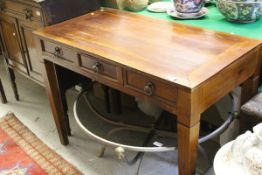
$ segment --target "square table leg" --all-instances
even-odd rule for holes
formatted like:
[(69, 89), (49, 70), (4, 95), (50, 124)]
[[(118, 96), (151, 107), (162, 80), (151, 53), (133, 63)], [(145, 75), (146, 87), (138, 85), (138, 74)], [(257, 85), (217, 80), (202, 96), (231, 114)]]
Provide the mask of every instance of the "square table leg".
[(50, 103), (53, 115), (57, 129), (59, 135), (60, 141), (63, 145), (65, 145), (69, 144), (69, 142), (67, 134), (67, 127), (66, 120), (64, 112), (64, 107), (62, 103), (62, 92), (59, 86), (59, 83), (56, 71), (56, 68), (54, 63), (47, 61), (44, 62), (45, 66), (45, 78), (46, 88)]
[(177, 124), (178, 140), (178, 159), (179, 175), (191, 175), (195, 174), (198, 145), (199, 132), (200, 128), (200, 124), (199, 122), (193, 126), (189, 127), (179, 123)]
[(7, 65), (6, 71), (7, 70), (10, 80), (14, 94), (16, 100), (19, 101), (19, 96), (17, 87), (16, 82), (16, 77), (13, 69), (8, 67)]

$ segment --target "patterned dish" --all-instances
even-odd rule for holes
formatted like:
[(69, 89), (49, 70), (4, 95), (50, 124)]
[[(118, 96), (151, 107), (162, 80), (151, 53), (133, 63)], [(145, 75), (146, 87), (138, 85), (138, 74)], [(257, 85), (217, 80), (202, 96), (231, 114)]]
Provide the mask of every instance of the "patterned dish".
[(228, 21), (236, 22), (241, 23), (251, 23), (256, 21), (257, 20), (258, 20), (262, 13), (262, 3), (261, 1), (253, 0), (254, 1), (248, 0), (229, 1), (225, 0), (216, 0), (217, 7), (221, 14), (225, 16)]
[(207, 14), (208, 13), (208, 9), (204, 7), (197, 13), (192, 13), (188, 14), (184, 13), (180, 13), (175, 10), (175, 8), (171, 9), (169, 9), (167, 10), (167, 14), (175, 18), (182, 19), (196, 19), (201, 18)]
[(253, 128), (253, 133), (249, 131), (239, 136), (233, 141), (223, 146), (217, 153), (214, 160), (214, 170), (216, 175), (262, 175), (262, 142), (261, 138), (262, 132), (262, 122)]
[(222, 147), (220, 149), (217, 153), (214, 160), (214, 170), (216, 175), (251, 175), (246, 173), (243, 167), (239, 164), (235, 162), (232, 156), (231, 149), (233, 142), (233, 140)]

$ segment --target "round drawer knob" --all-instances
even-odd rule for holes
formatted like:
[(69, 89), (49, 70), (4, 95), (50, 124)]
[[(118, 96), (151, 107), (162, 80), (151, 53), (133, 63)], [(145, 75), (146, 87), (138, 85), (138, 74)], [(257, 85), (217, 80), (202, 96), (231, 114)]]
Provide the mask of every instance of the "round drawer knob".
[(59, 47), (55, 47), (54, 56), (59, 57), (61, 57), (63, 54), (63, 52), (61, 48)]
[(96, 73), (102, 72), (103, 70), (103, 65), (101, 63), (97, 62), (92, 66), (93, 71)]
[(153, 95), (154, 85), (152, 82), (148, 82), (145, 86), (144, 89), (144, 93), (145, 91), (146, 95), (151, 96)]
[(25, 19), (30, 20), (32, 20), (33, 15), (33, 11), (30, 9), (24, 9), (25, 15)]

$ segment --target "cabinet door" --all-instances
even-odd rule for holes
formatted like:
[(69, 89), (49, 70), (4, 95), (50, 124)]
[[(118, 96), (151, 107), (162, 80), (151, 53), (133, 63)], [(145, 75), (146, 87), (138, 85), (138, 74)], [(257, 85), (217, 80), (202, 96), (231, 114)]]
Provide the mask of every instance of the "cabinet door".
[(3, 43), (5, 51), (5, 57), (6, 55), (8, 65), (15, 69), (16, 70), (23, 73), (24, 74), (28, 74), (27, 70), (26, 61), (23, 54), (21, 45), (20, 38), (17, 26), (17, 22), (15, 18), (3, 15), (1, 18), (0, 25), (1, 23), (1, 30), (3, 39)]
[(19, 20), (18, 23), (19, 28), (22, 40), (22, 45), (25, 51), (26, 60), (27, 60), (29, 74), (31, 78), (35, 80), (39, 83), (43, 83), (43, 79), (42, 74), (44, 67), (43, 63), (41, 61), (40, 63), (41, 54), (37, 49), (36, 44), (37, 44), (34, 38), (33, 31), (41, 27), (41, 23), (36, 22), (32, 21), (27, 21)]

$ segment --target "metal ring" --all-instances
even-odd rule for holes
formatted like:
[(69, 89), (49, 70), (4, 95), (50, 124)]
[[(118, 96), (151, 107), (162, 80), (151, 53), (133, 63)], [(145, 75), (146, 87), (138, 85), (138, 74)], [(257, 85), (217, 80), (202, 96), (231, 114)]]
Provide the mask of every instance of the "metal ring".
[[(141, 152), (163, 152), (172, 151), (176, 150), (176, 147), (144, 147), (125, 145), (126, 144), (121, 144), (114, 142), (108, 140), (98, 136), (93, 133), (84, 126), (80, 120), (77, 112), (77, 108), (79, 104), (80, 98), (86, 93), (86, 89), (85, 91), (82, 91), (77, 97), (74, 103), (73, 108), (74, 117), (75, 117), (77, 123), (84, 132), (88, 135), (93, 138), (100, 143), (104, 145), (110, 146), (115, 148), (117, 147), (121, 147), (127, 150)], [(230, 92), (229, 94), (231, 99), (231, 102), (232, 106), (231, 111), (228, 116), (224, 123), (217, 129), (211, 133), (205, 136), (200, 138), (198, 142), (200, 144), (217, 136), (224, 132), (229, 126), (230, 125), (234, 118), (234, 105), (235, 101), (233, 96)]]
[(176, 150), (176, 147), (144, 147), (125, 145), (126, 144), (121, 144), (114, 142), (108, 140), (98, 136), (93, 133), (84, 126), (80, 120), (77, 112), (77, 108), (81, 97), (86, 91), (82, 91), (77, 97), (77, 98), (74, 103), (73, 110), (74, 116), (76, 120), (77, 123), (84, 132), (91, 137), (97, 141), (104, 145), (110, 146), (115, 148), (120, 147), (121, 147), (127, 150), (139, 152), (163, 152), (172, 151)]

